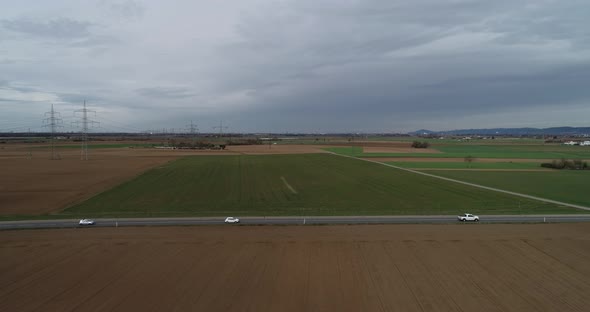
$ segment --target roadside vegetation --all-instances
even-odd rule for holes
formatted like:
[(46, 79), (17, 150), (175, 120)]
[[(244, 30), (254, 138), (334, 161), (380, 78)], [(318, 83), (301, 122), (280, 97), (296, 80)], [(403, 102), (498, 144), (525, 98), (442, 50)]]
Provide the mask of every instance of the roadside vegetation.
[(542, 163), (541, 166), (542, 167), (554, 169), (559, 169), (582, 170), (586, 170), (590, 169), (587, 162), (579, 159), (570, 160), (562, 159), (560, 160), (554, 160), (550, 163)]

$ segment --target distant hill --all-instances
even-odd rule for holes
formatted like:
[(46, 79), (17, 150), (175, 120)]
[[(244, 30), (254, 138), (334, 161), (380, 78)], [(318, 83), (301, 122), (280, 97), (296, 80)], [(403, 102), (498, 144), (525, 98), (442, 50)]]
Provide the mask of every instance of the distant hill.
[(514, 136), (527, 135), (583, 135), (585, 134), (590, 135), (590, 127), (554, 127), (550, 128), (500, 128), (478, 129), (462, 129), (447, 131), (435, 131), (423, 129), (407, 133), (411, 135), (510, 135)]

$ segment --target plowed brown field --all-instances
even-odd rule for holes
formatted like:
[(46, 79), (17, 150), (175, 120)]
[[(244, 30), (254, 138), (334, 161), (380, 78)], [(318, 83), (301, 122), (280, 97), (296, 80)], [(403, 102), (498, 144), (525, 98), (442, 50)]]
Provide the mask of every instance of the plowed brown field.
[(535, 225), (439, 225), (235, 227), (210, 226), (165, 228), (111, 228), (17, 231), (0, 232), (0, 311), (587, 311), (590, 304), (590, 227), (586, 224), (539, 224)]

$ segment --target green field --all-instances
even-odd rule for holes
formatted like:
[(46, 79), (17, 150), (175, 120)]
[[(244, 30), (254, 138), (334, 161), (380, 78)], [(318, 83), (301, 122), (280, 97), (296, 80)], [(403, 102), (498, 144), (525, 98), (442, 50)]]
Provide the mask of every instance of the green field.
[(528, 169), (551, 170), (540, 167), (540, 163), (504, 162), (477, 162), (477, 160), (470, 163), (464, 162), (386, 162), (386, 163), (405, 168), (422, 169), (436, 168), (437, 169), (504, 169), (508, 170), (513, 169)]
[(218, 216), (235, 215), (239, 216), (322, 215), (383, 215), (458, 214), (466, 211), (482, 214), (494, 214), (581, 213), (579, 210), (525, 199), (427, 177), (377, 164), (326, 154), (306, 155), (275, 155), (199, 156), (187, 157), (151, 170), (134, 179), (64, 211), (59, 217), (126, 217), (189, 216)]
[(508, 158), (531, 159), (559, 159), (563, 158), (570, 159), (590, 159), (590, 147), (557, 145), (504, 145), (496, 144), (484, 145), (462, 144), (450, 144), (446, 145), (434, 145), (430, 148), (440, 151), (440, 153), (364, 153), (361, 147), (343, 147), (327, 148), (324, 149), (339, 154), (357, 157), (409, 157), (432, 158), (463, 158), (467, 156), (472, 156), (476, 158)]
[(498, 172), (454, 171), (428, 171), (424, 171), (432, 174), (488, 186), (541, 197), (586, 206), (590, 206), (590, 171), (558, 170), (549, 170), (546, 172)]

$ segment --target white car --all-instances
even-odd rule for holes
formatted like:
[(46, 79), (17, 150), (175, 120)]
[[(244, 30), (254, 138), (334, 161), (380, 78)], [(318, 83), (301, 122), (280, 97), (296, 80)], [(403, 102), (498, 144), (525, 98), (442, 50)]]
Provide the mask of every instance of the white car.
[(458, 216), (458, 220), (463, 222), (468, 221), (473, 221), (478, 222), (480, 217), (472, 214), (466, 213), (462, 215), (460, 215)]
[(227, 223), (238, 223), (241, 221), (237, 218), (231, 217), (227, 217), (224, 222)]
[(79, 225), (94, 225), (95, 223), (95, 221), (90, 219), (82, 219), (79, 221)]

